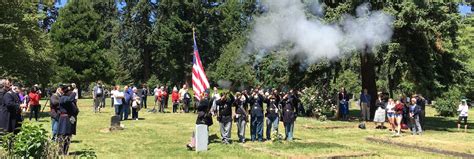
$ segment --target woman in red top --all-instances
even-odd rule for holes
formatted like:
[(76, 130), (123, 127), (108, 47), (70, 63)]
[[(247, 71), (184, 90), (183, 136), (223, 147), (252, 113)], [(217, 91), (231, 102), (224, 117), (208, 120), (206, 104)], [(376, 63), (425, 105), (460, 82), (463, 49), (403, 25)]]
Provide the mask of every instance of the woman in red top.
[(30, 111), (29, 120), (31, 121), (33, 114), (35, 115), (35, 120), (38, 121), (39, 112), (40, 108), (41, 107), (39, 102), (40, 98), (41, 98), (39, 92), (38, 94), (38, 89), (37, 87), (33, 87), (28, 95), (29, 97), (29, 107)]
[(401, 100), (397, 100), (395, 106), (395, 116), (396, 124), (397, 128), (396, 126), (396, 131), (397, 135), (400, 135), (401, 127), (402, 116), (403, 114), (404, 104), (399, 101)]
[(179, 104), (179, 101), (180, 97), (178, 91), (176, 87), (173, 88), (172, 97), (173, 109), (173, 113), (176, 113), (178, 104)]

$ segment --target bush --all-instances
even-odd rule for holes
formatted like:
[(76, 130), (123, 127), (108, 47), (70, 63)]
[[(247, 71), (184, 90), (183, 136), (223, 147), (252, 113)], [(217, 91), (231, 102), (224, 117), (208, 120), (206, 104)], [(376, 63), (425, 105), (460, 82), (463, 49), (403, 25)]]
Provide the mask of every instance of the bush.
[(18, 134), (14, 135), (11, 133), (6, 135), (2, 137), (2, 147), (7, 151), (9, 155), (13, 157), (36, 158), (48, 157), (49, 148), (49, 144), (47, 136), (48, 136), (47, 131), (40, 125), (34, 125), (27, 123), (22, 125), (21, 130)]
[[(318, 87), (312, 86), (314, 87), (306, 88), (303, 92), (303, 93), (301, 97), (301, 101), (306, 111), (306, 116), (315, 117), (315, 118), (323, 120), (323, 121), (327, 119), (325, 115), (324, 114), (325, 112), (329, 112), (334, 113), (334, 103), (332, 100), (332, 98), (328, 92), (328, 90), (324, 89), (326, 87)], [(320, 88), (322, 89), (317, 89)]]
[(434, 105), (434, 106), (436, 110), (439, 114), (440, 116), (444, 116), (446, 117), (451, 116), (455, 116), (457, 113), (457, 108), (461, 98), (461, 93), (459, 89), (457, 88), (453, 88), (448, 91), (442, 94), (441, 97), (437, 99), (435, 104)]

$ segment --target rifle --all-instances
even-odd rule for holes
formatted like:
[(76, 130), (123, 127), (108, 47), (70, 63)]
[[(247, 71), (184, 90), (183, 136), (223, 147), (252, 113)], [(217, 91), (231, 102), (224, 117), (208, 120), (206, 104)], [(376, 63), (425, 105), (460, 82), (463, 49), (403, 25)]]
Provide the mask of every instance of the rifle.
[(48, 103), (50, 99), (49, 95), (46, 96), (47, 99), (41, 111), (42, 112), (44, 112), (44, 110)]

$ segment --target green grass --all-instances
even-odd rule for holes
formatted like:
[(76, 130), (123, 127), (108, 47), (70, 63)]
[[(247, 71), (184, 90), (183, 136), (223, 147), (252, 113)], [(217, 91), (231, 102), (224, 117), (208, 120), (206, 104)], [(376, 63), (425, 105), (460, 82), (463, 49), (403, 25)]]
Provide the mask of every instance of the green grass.
[[(426, 126), (429, 130), (425, 131), (424, 136), (412, 136), (408, 134), (397, 138), (392, 138), (388, 130), (379, 130), (373, 129), (373, 123), (368, 123), (368, 129), (362, 130), (357, 128), (357, 122), (326, 121), (322, 122), (314, 119), (301, 117), (297, 119), (295, 129), (295, 142), (274, 143), (270, 141), (262, 143), (255, 143), (249, 142), (242, 144), (235, 142), (237, 137), (235, 123), (232, 129), (232, 137), (234, 143), (230, 145), (221, 145), (218, 123), (214, 119), (214, 125), (210, 127), (210, 135), (216, 137), (209, 146), (209, 151), (197, 153), (186, 149), (185, 145), (189, 140), (195, 124), (196, 115), (192, 113), (187, 114), (159, 113), (149, 113), (142, 110), (139, 115), (144, 120), (132, 121), (124, 121), (125, 130), (109, 132), (110, 118), (113, 114), (113, 110), (109, 105), (104, 111), (96, 114), (92, 112), (92, 99), (81, 99), (78, 103), (81, 111), (78, 118), (78, 130), (77, 135), (73, 137), (73, 142), (70, 148), (72, 154), (80, 155), (85, 153), (94, 154), (101, 158), (155, 158), (159, 157), (176, 158), (272, 158), (286, 158), (293, 157), (300, 158), (317, 157), (354, 156), (361, 155), (362, 157), (381, 158), (415, 157), (432, 158), (442, 158), (453, 157), (384, 144), (367, 141), (365, 137), (374, 137), (392, 141), (419, 145), (453, 151), (474, 154), (474, 135), (472, 130), (468, 133), (462, 133), (456, 132), (455, 118), (445, 118), (435, 117), (434, 109), (428, 108), (427, 114), (428, 118)], [(50, 119), (45, 113), (38, 124), (42, 124), (50, 132)], [(284, 132), (283, 124), (279, 125), (280, 134)], [(350, 109), (356, 109), (352, 114), (357, 114), (357, 108), (353, 105)], [(152, 106), (153, 101), (149, 100), (147, 105)], [(248, 125), (246, 137), (250, 137)], [(469, 122), (474, 123), (471, 117)], [(106, 104), (111, 104), (109, 99)]]

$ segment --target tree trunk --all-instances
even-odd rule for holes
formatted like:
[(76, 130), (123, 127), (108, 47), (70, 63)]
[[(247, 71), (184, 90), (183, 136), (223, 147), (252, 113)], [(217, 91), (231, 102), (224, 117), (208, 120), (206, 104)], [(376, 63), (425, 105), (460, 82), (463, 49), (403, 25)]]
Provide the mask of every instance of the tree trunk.
[(374, 55), (370, 52), (370, 48), (366, 47), (366, 49), (362, 53), (360, 57), (361, 59), (361, 70), (362, 86), (362, 90), (367, 89), (369, 94), (371, 95), (370, 108), (370, 117), (373, 119), (375, 112), (376, 108), (375, 106), (375, 102), (377, 98), (377, 92), (375, 76)]

